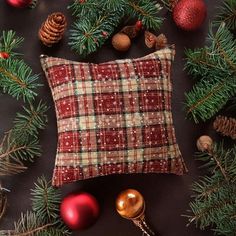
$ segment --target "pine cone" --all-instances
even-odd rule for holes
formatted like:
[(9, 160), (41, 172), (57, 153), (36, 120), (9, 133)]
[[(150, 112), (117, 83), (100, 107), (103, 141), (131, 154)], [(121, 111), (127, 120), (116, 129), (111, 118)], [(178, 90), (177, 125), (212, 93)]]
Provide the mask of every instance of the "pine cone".
[(216, 131), (221, 133), (222, 135), (231, 137), (232, 139), (236, 139), (236, 119), (230, 118), (223, 116), (217, 116), (213, 124), (213, 127)]
[(167, 45), (167, 37), (163, 34), (159, 34), (161, 35), (157, 36), (156, 41), (156, 45), (155, 43), (156, 49), (158, 49), (165, 48)]
[(59, 11), (48, 16), (47, 20), (43, 23), (40, 29), (38, 34), (40, 39), (44, 45), (50, 47), (54, 44), (59, 42), (63, 36), (67, 24), (65, 16), (61, 13)]
[(145, 31), (145, 43), (148, 48), (154, 48), (154, 46), (156, 50), (158, 49), (165, 48), (167, 45), (167, 37), (163, 34), (161, 34), (157, 36), (150, 32), (149, 31)]
[(133, 26), (126, 26), (119, 32), (122, 33), (123, 33), (129, 36), (130, 40), (131, 39), (135, 38), (138, 34), (138, 32), (135, 27), (135, 25), (131, 25)]

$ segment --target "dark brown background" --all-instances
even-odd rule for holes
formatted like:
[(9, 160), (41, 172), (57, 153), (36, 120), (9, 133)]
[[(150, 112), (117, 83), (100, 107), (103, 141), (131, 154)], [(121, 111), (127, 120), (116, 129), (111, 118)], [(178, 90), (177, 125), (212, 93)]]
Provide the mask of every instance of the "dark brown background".
[[(201, 231), (192, 226), (186, 227), (187, 220), (180, 215), (186, 214), (191, 194), (189, 188), (192, 182), (197, 179), (200, 174), (197, 162), (193, 159), (193, 154), (196, 150), (195, 144), (198, 137), (203, 134), (212, 132), (210, 123), (195, 125), (192, 121), (186, 120), (183, 109), (184, 97), (184, 92), (189, 90), (194, 82), (183, 72), (184, 60), (184, 49), (199, 47), (205, 44), (209, 21), (213, 18), (217, 11), (216, 7), (222, 0), (206, 0), (208, 11), (208, 17), (201, 29), (194, 32), (184, 32), (176, 27), (170, 14), (164, 10), (163, 15), (166, 19), (160, 31), (167, 35), (170, 43), (176, 44), (177, 54), (172, 70), (172, 77), (174, 86), (173, 99), (173, 114), (176, 131), (177, 139), (189, 171), (187, 175), (180, 177), (172, 175), (153, 174), (121, 175), (102, 177), (67, 185), (62, 188), (64, 195), (75, 190), (81, 190), (91, 192), (98, 200), (101, 207), (100, 217), (95, 225), (87, 230), (73, 233), (74, 235), (89, 236), (93, 235), (100, 236), (128, 236), (141, 235), (140, 231), (129, 221), (121, 218), (115, 211), (115, 199), (119, 192), (128, 188), (134, 188), (140, 191), (145, 198), (147, 207), (146, 215), (148, 220), (155, 230), (162, 236), (197, 236), (214, 235), (209, 231)], [(40, 74), (40, 82), (46, 84), (39, 92), (39, 97), (45, 100), (50, 106), (48, 113), (49, 122), (46, 129), (41, 135), (41, 139), (43, 155), (34, 162), (25, 173), (4, 179), (4, 186), (10, 189), (8, 210), (0, 225), (0, 229), (9, 229), (13, 227), (13, 222), (20, 216), (20, 212), (25, 211), (30, 208), (30, 189), (37, 178), (43, 174), (51, 179), (54, 163), (57, 139), (56, 122), (53, 101), (39, 62), (39, 57), (42, 53), (52, 56), (56, 56), (76, 60), (81, 60), (67, 45), (69, 33), (67, 29), (63, 42), (50, 49), (43, 47), (37, 38), (37, 32), (41, 24), (51, 12), (60, 11), (67, 15), (69, 28), (73, 20), (66, 6), (72, 1), (56, 0), (40, 0), (36, 9), (16, 9), (7, 5), (5, 0), (0, 0), (0, 31), (12, 29), (16, 31), (18, 35), (26, 38), (20, 50), (24, 55), (26, 62), (32, 67), (34, 72)], [(119, 58), (126, 58), (143, 56), (151, 51), (144, 46), (144, 38), (141, 36), (135, 39), (130, 50), (124, 54), (117, 53), (111, 46), (110, 41), (96, 53), (88, 57), (85, 61), (96, 62), (102, 62)], [(0, 94), (0, 134), (9, 129), (16, 112), (21, 109), (21, 104), (9, 96)]]

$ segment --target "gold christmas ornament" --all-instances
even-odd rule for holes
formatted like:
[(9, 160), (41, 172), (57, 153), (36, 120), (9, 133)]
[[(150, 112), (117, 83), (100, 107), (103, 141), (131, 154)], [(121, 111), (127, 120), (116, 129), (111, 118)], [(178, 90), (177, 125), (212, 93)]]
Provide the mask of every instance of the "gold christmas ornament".
[(202, 135), (204, 136), (200, 136), (198, 139), (196, 144), (199, 151), (203, 152), (205, 151), (210, 152), (212, 149), (213, 142), (212, 138), (206, 135)]
[(134, 224), (142, 230), (143, 234), (147, 236), (156, 235), (150, 228), (147, 224), (145, 218), (145, 202), (143, 197), (137, 190), (131, 189), (127, 189), (119, 194), (116, 200), (116, 209), (119, 214), (124, 218), (129, 219), (127, 220), (132, 220)]
[(127, 34), (122, 33), (118, 33), (114, 35), (112, 39), (112, 44), (115, 49), (119, 51), (126, 51), (130, 48), (131, 44), (131, 41)]
[(54, 44), (59, 42), (63, 36), (65, 29), (67, 25), (66, 19), (64, 15), (63, 14), (59, 12), (56, 12), (48, 16), (47, 20), (44, 22), (39, 30), (38, 35), (43, 44), (49, 47), (50, 47)]

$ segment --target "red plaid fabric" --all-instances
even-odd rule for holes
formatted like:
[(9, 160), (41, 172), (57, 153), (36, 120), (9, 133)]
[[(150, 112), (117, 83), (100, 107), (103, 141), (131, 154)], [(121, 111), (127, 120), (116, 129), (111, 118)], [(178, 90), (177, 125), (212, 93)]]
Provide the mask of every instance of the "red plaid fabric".
[(48, 57), (41, 60), (42, 65), (49, 83), (55, 104), (58, 129), (58, 144), (56, 160), (53, 178), (53, 186), (60, 186), (64, 183), (68, 183), (73, 181), (112, 174), (133, 173), (146, 173), (150, 172), (161, 173), (171, 173), (182, 175), (186, 169), (178, 146), (176, 142), (171, 110), (171, 97), (172, 87), (170, 79), (170, 69), (174, 54), (174, 48), (167, 48), (138, 59), (132, 59), (119, 60), (100, 64), (80, 63), (57, 58)]

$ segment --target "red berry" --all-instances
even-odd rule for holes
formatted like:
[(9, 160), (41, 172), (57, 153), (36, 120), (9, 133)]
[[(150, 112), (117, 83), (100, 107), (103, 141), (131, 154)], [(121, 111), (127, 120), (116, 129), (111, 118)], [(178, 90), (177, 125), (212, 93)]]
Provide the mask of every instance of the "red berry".
[(109, 34), (105, 31), (102, 31), (102, 34), (105, 39), (108, 35)]
[(142, 21), (138, 20), (135, 24), (135, 28), (137, 31), (141, 30), (143, 26)]
[(0, 58), (5, 59), (9, 58), (10, 55), (6, 52), (0, 52)]

